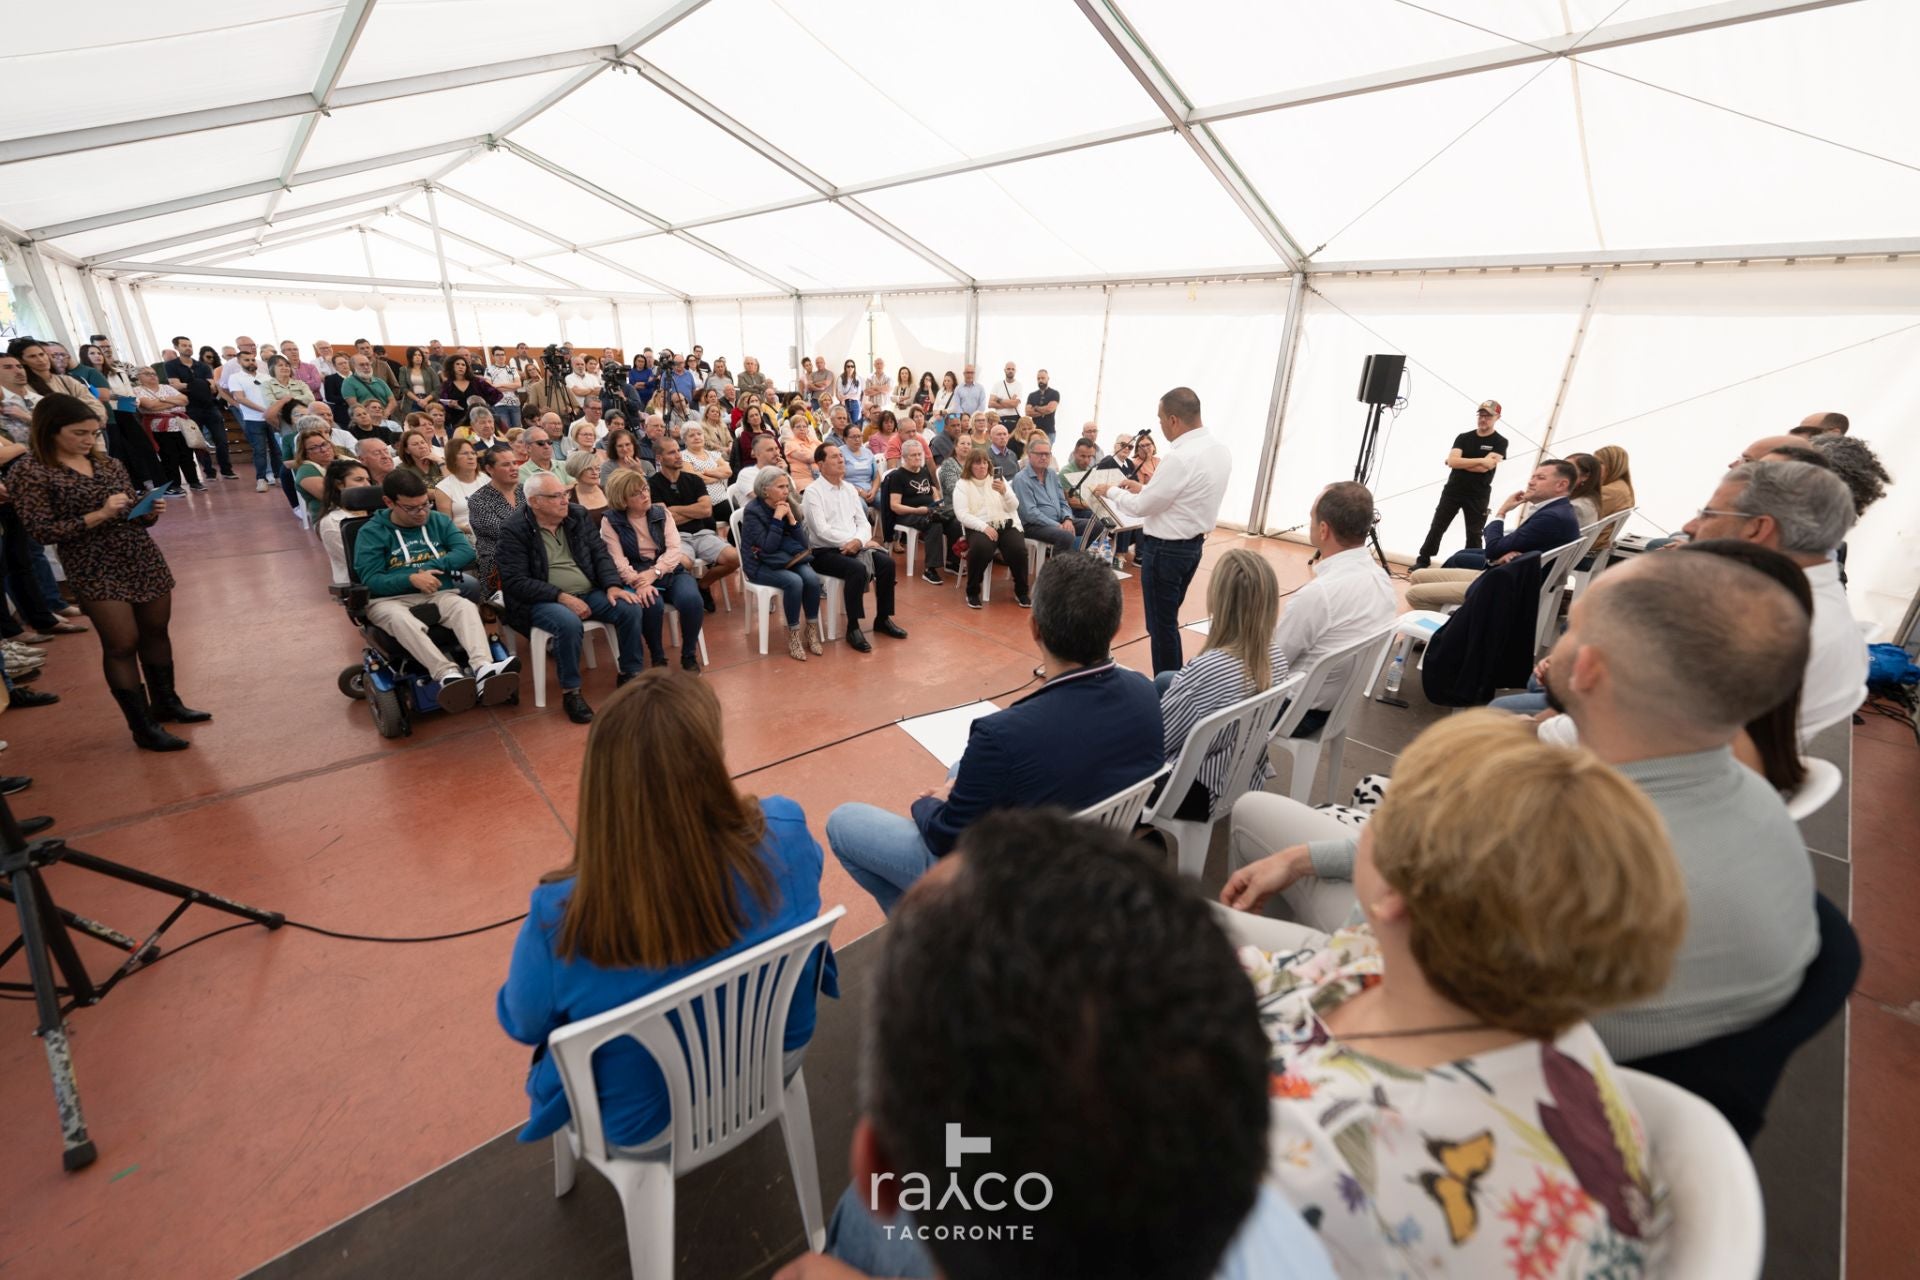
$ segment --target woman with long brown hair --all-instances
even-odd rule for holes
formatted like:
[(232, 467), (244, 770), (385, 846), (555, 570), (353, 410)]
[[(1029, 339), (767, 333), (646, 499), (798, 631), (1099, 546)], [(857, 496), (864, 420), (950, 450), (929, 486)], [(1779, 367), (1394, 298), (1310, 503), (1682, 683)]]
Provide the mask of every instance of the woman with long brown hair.
[[(545, 876), (534, 892), (496, 1007), (502, 1026), (515, 1040), (539, 1047), (527, 1083), (532, 1115), (519, 1140), (540, 1141), (565, 1125), (570, 1113), (556, 1068), (543, 1048), (554, 1029), (632, 1002), (707, 966), (816, 918), (823, 856), (797, 803), (784, 797), (759, 798), (736, 791), (728, 775), (718, 699), (706, 682), (658, 668), (642, 674), (617, 691), (592, 722), (581, 768), (575, 845), (570, 865)], [(666, 1131), (672, 1114), (660, 1068), (638, 1044), (623, 1038), (595, 1053), (595, 1075), (606, 1138), (617, 1147), (638, 1147)], [(820, 951), (801, 973), (786, 1023), (787, 1074), (791, 1075), (814, 1029), (816, 987), (838, 996), (832, 954)]]
[(212, 714), (185, 706), (175, 691), (173, 659), (168, 631), (174, 582), (165, 559), (146, 530), (165, 511), (164, 499), (155, 500), (148, 512), (130, 520), (138, 496), (124, 466), (101, 451), (98, 443), (102, 426), (90, 403), (57, 393), (43, 398), (33, 411), (29, 455), (16, 461), (6, 483), (27, 533), (37, 542), (57, 547), (71, 588), (101, 641), (105, 678), (138, 746), (153, 751), (181, 751), (192, 744), (162, 729), (161, 722), (193, 723), (211, 720)]

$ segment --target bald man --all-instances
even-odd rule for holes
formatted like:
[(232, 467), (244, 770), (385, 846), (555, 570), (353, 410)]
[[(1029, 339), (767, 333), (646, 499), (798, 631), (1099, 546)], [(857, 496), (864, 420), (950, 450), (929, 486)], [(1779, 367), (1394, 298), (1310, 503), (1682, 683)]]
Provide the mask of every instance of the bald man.
[(1798, 460), (1796, 453), (1807, 448), (1807, 440), (1801, 436), (1790, 434), (1764, 436), (1747, 446), (1729, 465), (1729, 469), (1766, 459), (1768, 455), (1787, 451), (1780, 456)]
[(1803, 428), (1815, 428), (1822, 434), (1847, 435), (1850, 428), (1850, 420), (1845, 414), (1834, 411), (1825, 411), (1809, 414), (1799, 425)]

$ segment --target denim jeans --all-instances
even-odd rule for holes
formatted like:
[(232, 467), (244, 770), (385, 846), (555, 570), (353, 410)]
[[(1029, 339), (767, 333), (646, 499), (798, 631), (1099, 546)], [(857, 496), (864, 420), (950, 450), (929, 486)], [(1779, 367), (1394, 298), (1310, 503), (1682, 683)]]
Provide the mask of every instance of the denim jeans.
[(1444, 568), (1461, 568), (1483, 570), (1487, 567), (1487, 557), (1484, 548), (1466, 548), (1448, 557), (1443, 563)]
[(1535, 715), (1549, 707), (1546, 693), (1537, 678), (1530, 675), (1527, 686), (1527, 692), (1493, 699), (1488, 705), (1493, 709), (1528, 715)]
[(936, 861), (913, 819), (863, 803), (840, 804), (828, 817), (827, 830), (830, 848), (853, 880), (874, 897), (884, 913), (890, 914), (906, 890)]
[[(530, 612), (532, 627), (548, 632), (559, 685), (562, 691), (576, 691), (582, 686), (579, 664), (585, 623), (565, 605), (555, 602), (542, 602), (533, 605)], [(594, 590), (582, 598), (589, 607), (590, 620), (605, 622), (616, 636), (620, 651), (619, 669), (622, 674), (638, 673), (644, 667), (645, 645), (642, 608), (629, 603), (610, 603), (604, 590)]]
[(69, 607), (69, 602), (62, 597), (44, 546), (28, 539), (27, 552), (34, 580), (47, 607), (57, 613)]
[(1180, 670), (1184, 663), (1184, 652), (1179, 631), (1178, 612), (1200, 562), (1204, 543), (1203, 537), (1171, 542), (1143, 535), (1140, 554), (1142, 600), (1151, 647), (1152, 663), (1155, 673)]
[[(869, 1213), (853, 1186), (849, 1186), (836, 1204), (828, 1224), (825, 1253), (868, 1277), (888, 1277), (894, 1280), (934, 1280), (939, 1275), (925, 1246), (904, 1232), (915, 1225), (911, 1215), (903, 1212), (885, 1224)], [(896, 1228), (889, 1236), (888, 1225)]]
[(522, 423), (522, 407), (519, 403), (509, 404), (503, 401), (494, 405), (491, 411), (494, 417), (498, 430), (502, 432), (520, 427)]
[(672, 608), (679, 614), (681, 629), (681, 657), (695, 657), (698, 653), (698, 643), (704, 621), (704, 606), (697, 583), (688, 572), (674, 572), (656, 584), (658, 593), (653, 603), (643, 607), (643, 629), (648, 653), (658, 658), (665, 657), (664, 628), (666, 610)]
[(823, 587), (819, 577), (810, 564), (804, 562), (790, 569), (759, 567), (749, 569), (748, 578), (755, 583), (782, 591), (786, 626), (793, 627), (799, 625), (802, 613), (810, 620), (817, 620)]
[(257, 481), (270, 481), (277, 477), (282, 465), (275, 436), (264, 420), (244, 419), (243, 426), (249, 443)]

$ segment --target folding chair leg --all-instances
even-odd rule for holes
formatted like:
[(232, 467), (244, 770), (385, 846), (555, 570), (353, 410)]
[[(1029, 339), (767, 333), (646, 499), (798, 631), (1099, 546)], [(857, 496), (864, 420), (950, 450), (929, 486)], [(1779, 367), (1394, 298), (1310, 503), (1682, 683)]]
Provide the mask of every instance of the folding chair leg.
[(547, 681), (546, 662), (548, 634), (536, 629), (531, 633), (529, 647), (534, 689), (534, 699), (536, 708), (544, 708), (546, 704), (546, 687)]
[(627, 1232), (633, 1280), (663, 1280), (675, 1274), (675, 1182), (672, 1162), (665, 1160), (629, 1161), (619, 1160), (603, 1168), (620, 1194)]
[(553, 1134), (555, 1186), (555, 1198), (564, 1196), (570, 1192), (575, 1184), (576, 1174), (576, 1163), (571, 1144), (569, 1129), (563, 1128)]
[(1317, 769), (1322, 749), (1320, 742), (1310, 739), (1295, 739), (1291, 745), (1292, 770), (1289, 782), (1288, 794), (1291, 799), (1304, 804), (1310, 803), (1312, 783)]
[(1328, 767), (1325, 794), (1325, 803), (1331, 804), (1338, 803), (1336, 796), (1342, 765), (1346, 737), (1344, 733), (1327, 748)]
[(785, 1100), (780, 1120), (809, 1246), (817, 1252), (825, 1247), (825, 1223), (807, 1089), (802, 1069), (797, 1070), (785, 1087)]
[(758, 601), (759, 651), (761, 656), (766, 656), (768, 652), (769, 622), (774, 603), (771, 597), (761, 596)]

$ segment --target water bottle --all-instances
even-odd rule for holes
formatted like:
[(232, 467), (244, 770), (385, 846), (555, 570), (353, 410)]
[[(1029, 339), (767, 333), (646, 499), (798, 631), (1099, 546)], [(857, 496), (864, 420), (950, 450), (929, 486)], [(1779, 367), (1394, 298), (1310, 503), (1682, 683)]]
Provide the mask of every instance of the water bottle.
[(1404, 671), (1405, 661), (1405, 653), (1396, 653), (1387, 673), (1385, 688), (1388, 694), (1397, 694), (1400, 688)]

